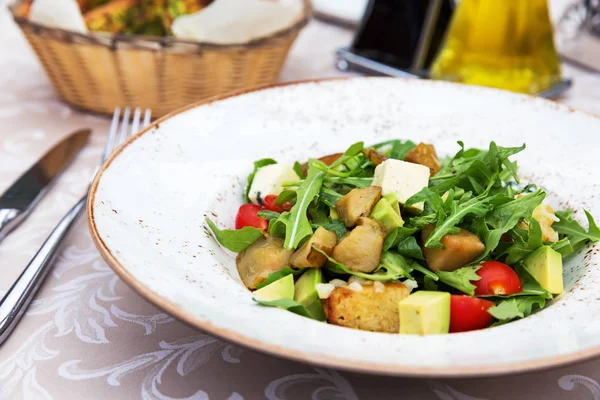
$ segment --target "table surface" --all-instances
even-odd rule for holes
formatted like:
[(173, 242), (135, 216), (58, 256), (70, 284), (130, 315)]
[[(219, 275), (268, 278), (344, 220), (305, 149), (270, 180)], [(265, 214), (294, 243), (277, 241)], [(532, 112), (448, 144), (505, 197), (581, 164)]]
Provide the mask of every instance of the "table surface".
[[(489, 399), (600, 399), (600, 359), (547, 371), (517, 376), (477, 379), (441, 380), (374, 377), (330, 370), (278, 359), (241, 348), (196, 331), (150, 305), (123, 283), (102, 260), (93, 245), (83, 218), (70, 236), (58, 261), (26, 315), (7, 342), (0, 349), (0, 399), (91, 399), (100, 398), (123, 399), (135, 398), (154, 399), (385, 399), (390, 398), (460, 400)], [(99, 157), (109, 123), (107, 119), (76, 112), (58, 100), (35, 57), (3, 7), (0, 13), (0, 107), (0, 193), (54, 143), (75, 129), (88, 125), (95, 131), (92, 141), (23, 225), (0, 245), (0, 295), (8, 288), (59, 219), (84, 191)], [(352, 36), (352, 31), (313, 20), (303, 32), (294, 46), (281, 77), (282, 81), (343, 75), (334, 68), (334, 49), (348, 44)], [(559, 101), (600, 115), (600, 76), (565, 66), (565, 73), (574, 78), (574, 87)], [(553, 1), (553, 16), (557, 15), (561, 1)]]

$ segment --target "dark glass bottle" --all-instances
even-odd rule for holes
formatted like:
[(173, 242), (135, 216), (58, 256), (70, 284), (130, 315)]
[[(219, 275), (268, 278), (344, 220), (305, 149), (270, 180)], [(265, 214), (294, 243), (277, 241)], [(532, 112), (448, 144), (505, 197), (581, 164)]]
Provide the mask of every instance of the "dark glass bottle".
[(357, 54), (382, 63), (420, 75), (424, 75), (434, 59), (443, 40), (445, 32), (450, 21), (454, 6), (452, 0), (370, 0), (352, 45), (352, 51)]

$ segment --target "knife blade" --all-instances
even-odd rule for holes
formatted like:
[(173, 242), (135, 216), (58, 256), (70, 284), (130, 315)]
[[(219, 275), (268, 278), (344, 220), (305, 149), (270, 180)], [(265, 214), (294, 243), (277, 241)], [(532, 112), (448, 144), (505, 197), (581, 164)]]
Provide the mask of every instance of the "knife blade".
[(18, 180), (0, 196), (0, 242), (4, 239), (7, 235), (24, 221), (45, 194), (56, 177), (60, 175), (85, 145), (91, 133), (91, 129), (83, 129), (73, 132), (47, 152), (39, 160), (17, 179)]

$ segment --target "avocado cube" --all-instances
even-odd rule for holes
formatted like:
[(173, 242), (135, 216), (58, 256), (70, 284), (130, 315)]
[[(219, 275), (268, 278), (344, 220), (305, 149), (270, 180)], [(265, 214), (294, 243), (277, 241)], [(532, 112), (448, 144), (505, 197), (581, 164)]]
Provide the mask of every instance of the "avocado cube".
[(450, 316), (450, 293), (433, 291), (419, 291), (398, 302), (399, 306), (400, 326), (399, 333), (404, 334), (428, 335), (435, 334), (445, 334), (449, 332)]
[(383, 196), (390, 204), (394, 210), (399, 216), (400, 214), (399, 202), (395, 193), (391, 192), (384, 195)]
[(564, 291), (563, 282), (562, 255), (548, 246), (542, 246), (526, 257), (523, 264), (525, 268), (540, 285), (549, 292), (553, 294), (559, 294)]
[(321, 300), (318, 295), (316, 288), (318, 284), (323, 283), (323, 277), (321, 269), (313, 268), (308, 268), (297, 281), (295, 285), (295, 289), (294, 300), (302, 305), (317, 319), (321, 321), (325, 321), (325, 316)]
[(254, 296), (259, 299), (265, 301), (272, 301), (286, 298), (289, 299), (294, 299), (294, 282), (293, 275), (290, 274), (273, 282), (268, 285), (253, 292)]
[(394, 229), (403, 226), (404, 222), (400, 214), (395, 211), (393, 207), (390, 203), (386, 198), (381, 198), (377, 203), (373, 209), (371, 213), (371, 217), (377, 220), (383, 224), (387, 232), (389, 232)]

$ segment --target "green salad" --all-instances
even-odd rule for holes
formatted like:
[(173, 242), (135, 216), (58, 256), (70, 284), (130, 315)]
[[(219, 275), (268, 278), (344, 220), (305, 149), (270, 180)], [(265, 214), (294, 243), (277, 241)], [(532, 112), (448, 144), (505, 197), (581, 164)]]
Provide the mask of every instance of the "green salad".
[(600, 229), (586, 210), (587, 230), (573, 217), (574, 210), (555, 211), (545, 200), (547, 191), (533, 183), (520, 182), (516, 162), (510, 159), (526, 147), (501, 147), (492, 141), (487, 150), (465, 147), (460, 141), (455, 156), (440, 160), (433, 145), (399, 140), (392, 140), (370, 146), (356, 142), (344, 152), (289, 165), (266, 159), (256, 161), (247, 182), (243, 205), (238, 209), (234, 229), (220, 229), (210, 218), (205, 221), (220, 245), (238, 254), (235, 262), (243, 284), (253, 292), (257, 306), (276, 307), (316, 320), (351, 328), (379, 332), (428, 335), (476, 330), (526, 317), (563, 292), (563, 258), (600, 239)]

